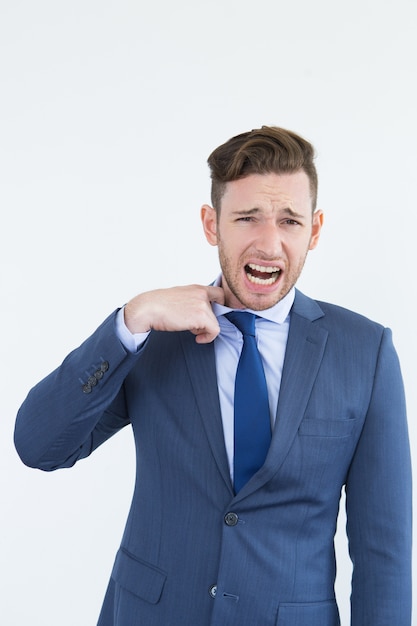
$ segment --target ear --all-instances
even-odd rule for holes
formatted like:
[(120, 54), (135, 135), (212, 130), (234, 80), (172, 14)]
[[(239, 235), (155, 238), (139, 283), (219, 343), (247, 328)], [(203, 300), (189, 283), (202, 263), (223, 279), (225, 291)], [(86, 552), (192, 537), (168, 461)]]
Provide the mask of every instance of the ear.
[(204, 233), (209, 244), (215, 246), (217, 245), (217, 214), (216, 210), (212, 207), (206, 204), (201, 207), (201, 218), (203, 226)]
[(320, 235), (324, 220), (324, 215), (322, 210), (316, 210), (313, 215), (312, 222), (312, 232), (309, 246), (309, 250), (315, 249), (318, 243)]

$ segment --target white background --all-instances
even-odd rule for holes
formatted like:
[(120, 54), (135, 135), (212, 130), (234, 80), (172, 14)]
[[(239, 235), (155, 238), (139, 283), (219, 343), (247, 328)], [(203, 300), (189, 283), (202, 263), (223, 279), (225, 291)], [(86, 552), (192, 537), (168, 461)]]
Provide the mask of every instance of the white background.
[[(391, 327), (402, 364), (408, 400), (411, 442), (416, 439), (415, 328), (416, 168), (416, 25), (414, 0), (341, 0), (233, 0), (143, 2), (130, 0), (0, 0), (0, 252), (1, 256), (0, 585), (0, 622), (5, 626), (93, 626), (96, 622), (115, 553), (121, 537), (133, 487), (133, 446), (129, 428), (73, 469), (47, 474), (24, 467), (11, 444), (15, 414), (30, 387), (60, 363), (109, 313), (138, 292), (152, 288), (212, 280), (218, 272), (217, 252), (206, 244), (199, 224), (199, 207), (209, 199), (208, 153), (232, 135), (266, 124), (277, 124), (302, 134), (316, 145), (320, 183), (319, 205), (327, 214), (319, 249), (311, 252), (299, 287), (309, 295), (347, 306)], [(349, 565), (342, 513), (337, 538), (339, 561), (337, 588), (343, 625), (349, 624)]]

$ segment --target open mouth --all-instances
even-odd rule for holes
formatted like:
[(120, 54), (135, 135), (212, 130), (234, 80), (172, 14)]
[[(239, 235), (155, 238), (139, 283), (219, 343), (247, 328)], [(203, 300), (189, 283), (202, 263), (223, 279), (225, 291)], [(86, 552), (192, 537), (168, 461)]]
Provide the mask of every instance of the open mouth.
[(263, 266), (255, 264), (250, 263), (245, 266), (246, 275), (249, 281), (255, 284), (262, 285), (271, 285), (275, 283), (278, 279), (280, 275), (282, 270), (280, 268), (272, 266)]

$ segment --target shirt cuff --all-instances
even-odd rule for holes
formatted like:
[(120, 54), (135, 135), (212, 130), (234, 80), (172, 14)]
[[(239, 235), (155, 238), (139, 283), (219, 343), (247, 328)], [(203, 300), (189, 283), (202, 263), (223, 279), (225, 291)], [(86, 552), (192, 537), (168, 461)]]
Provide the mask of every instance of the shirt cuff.
[(115, 322), (116, 335), (127, 350), (132, 353), (137, 352), (139, 348), (143, 345), (147, 338), (150, 333), (150, 331), (142, 333), (136, 333), (132, 334), (129, 330), (125, 324), (124, 319), (124, 307), (117, 312)]

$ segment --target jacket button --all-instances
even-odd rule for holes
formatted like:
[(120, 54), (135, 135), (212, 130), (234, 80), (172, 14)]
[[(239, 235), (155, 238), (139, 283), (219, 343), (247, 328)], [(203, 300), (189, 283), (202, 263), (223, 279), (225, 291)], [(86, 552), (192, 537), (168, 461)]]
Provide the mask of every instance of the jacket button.
[(93, 387), (96, 385), (97, 385), (97, 380), (95, 376), (90, 376), (87, 381), (87, 384)]
[(217, 589), (217, 585), (215, 584), (213, 584), (209, 589), (209, 595), (214, 599), (216, 596)]
[(104, 375), (103, 371), (100, 369), (95, 372), (94, 377), (96, 381), (97, 383), (97, 381), (102, 379)]
[(224, 520), (227, 526), (235, 526), (238, 522), (238, 516), (237, 514), (233, 512), (230, 512), (226, 514)]
[(82, 386), (82, 389), (83, 393), (87, 394), (91, 393), (92, 389), (91, 385), (90, 385), (87, 383)]
[(103, 361), (101, 364), (100, 368), (103, 373), (107, 372), (109, 368), (109, 364), (108, 361)]

